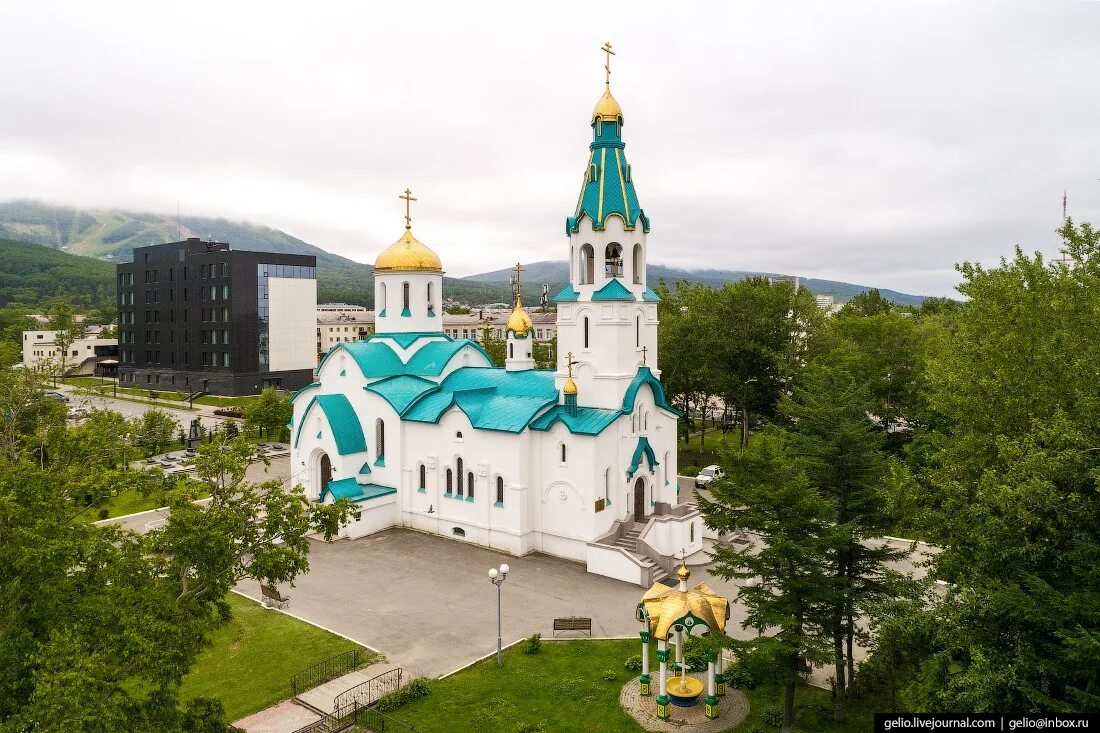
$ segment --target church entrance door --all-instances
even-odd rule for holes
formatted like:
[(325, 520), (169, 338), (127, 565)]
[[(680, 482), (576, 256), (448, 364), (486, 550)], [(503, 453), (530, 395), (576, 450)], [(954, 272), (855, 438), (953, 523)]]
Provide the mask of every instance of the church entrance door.
[(634, 487), (634, 522), (645, 522), (645, 482), (643, 478), (638, 478)]
[(320, 462), (320, 491), (323, 492), (324, 490), (332, 480), (332, 468), (331, 461), (327, 454), (322, 454)]

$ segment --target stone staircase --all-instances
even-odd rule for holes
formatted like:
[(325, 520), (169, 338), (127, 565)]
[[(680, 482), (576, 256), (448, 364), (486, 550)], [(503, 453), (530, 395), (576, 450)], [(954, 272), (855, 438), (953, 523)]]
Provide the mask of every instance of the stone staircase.
[(659, 582), (668, 577), (670, 574), (648, 557), (637, 552), (637, 542), (643, 527), (638, 524), (634, 524), (619, 537), (615, 540), (614, 545), (624, 550), (637, 559), (640, 565), (651, 573), (652, 581)]

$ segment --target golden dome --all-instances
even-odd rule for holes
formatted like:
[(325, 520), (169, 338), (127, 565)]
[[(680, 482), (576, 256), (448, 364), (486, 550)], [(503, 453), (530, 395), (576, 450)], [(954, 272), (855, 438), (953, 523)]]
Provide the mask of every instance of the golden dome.
[[(638, 609), (639, 620), (647, 621), (654, 638), (667, 640), (677, 625), (681, 625), (690, 636), (702, 630), (701, 625), (708, 632), (723, 633), (730, 614), (728, 599), (718, 595), (703, 582), (684, 592), (657, 582), (645, 593)], [(681, 572), (687, 570), (681, 566)]]
[(577, 386), (572, 377), (569, 377), (564, 385), (563, 390), (563, 394), (568, 395), (576, 395), (578, 391)]
[(441, 260), (433, 251), (414, 237), (410, 228), (406, 228), (404, 235), (380, 253), (375, 262), (375, 271), (411, 271), (442, 272)]
[(506, 332), (512, 332), (519, 337), (525, 337), (533, 325), (529, 316), (526, 312), (518, 298), (515, 307), (507, 322)]
[(690, 577), (690, 571), (687, 567), (686, 564), (682, 564), (676, 573), (679, 580), (684, 581), (688, 580)]
[(606, 85), (604, 93), (595, 107), (593, 113), (593, 121), (600, 119), (607, 121), (616, 121), (622, 117), (622, 110), (619, 104), (612, 95), (610, 91), (609, 85)]

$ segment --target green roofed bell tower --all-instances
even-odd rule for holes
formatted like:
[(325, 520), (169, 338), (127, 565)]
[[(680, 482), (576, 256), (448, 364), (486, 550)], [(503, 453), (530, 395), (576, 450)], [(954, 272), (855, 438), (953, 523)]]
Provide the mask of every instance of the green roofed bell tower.
[[(557, 295), (558, 355), (574, 352), (576, 368), (574, 376), (579, 404), (611, 408), (621, 404), (625, 391), (642, 366), (657, 372), (657, 296), (646, 284), (646, 237), (651, 225), (639, 202), (622, 138), (623, 111), (610, 90), (610, 59), (614, 53), (609, 42), (600, 49), (606, 54), (605, 88), (592, 113), (591, 124), (593, 136), (575, 212), (566, 219), (566, 233), (569, 240), (570, 283)], [(560, 389), (568, 378), (564, 356), (560, 356), (557, 373)]]

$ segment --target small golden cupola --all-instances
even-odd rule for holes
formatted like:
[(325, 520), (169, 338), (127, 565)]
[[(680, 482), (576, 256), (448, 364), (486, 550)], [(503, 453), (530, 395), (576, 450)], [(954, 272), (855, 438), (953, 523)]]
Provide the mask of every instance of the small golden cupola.
[(416, 200), (411, 194), (411, 190), (407, 189), (402, 197), (406, 202), (406, 226), (404, 235), (380, 253), (375, 262), (375, 270), (383, 272), (402, 271), (442, 272), (441, 260), (437, 254), (413, 236), (411, 229), (411, 218), (409, 210), (409, 203)]
[(622, 111), (621, 107), (610, 91), (610, 57), (615, 54), (609, 41), (600, 48), (606, 53), (605, 72), (605, 91), (594, 108), (592, 122), (594, 123), (598, 121), (618, 123), (622, 121)]
[(506, 326), (506, 330), (509, 334), (513, 334), (519, 338), (526, 338), (530, 332), (533, 326), (532, 321), (523, 306), (521, 300), (521, 285), (520, 274), (524, 269), (522, 265), (518, 261), (513, 269), (516, 273), (514, 277), (515, 283), (516, 298), (514, 309), (507, 322)]
[(506, 324), (506, 349), (505, 368), (509, 371), (517, 371), (533, 369), (535, 365), (533, 354), (533, 323), (523, 306), (521, 300), (521, 272), (525, 268), (518, 262), (514, 268), (515, 273), (514, 278), (516, 298), (514, 308)]

